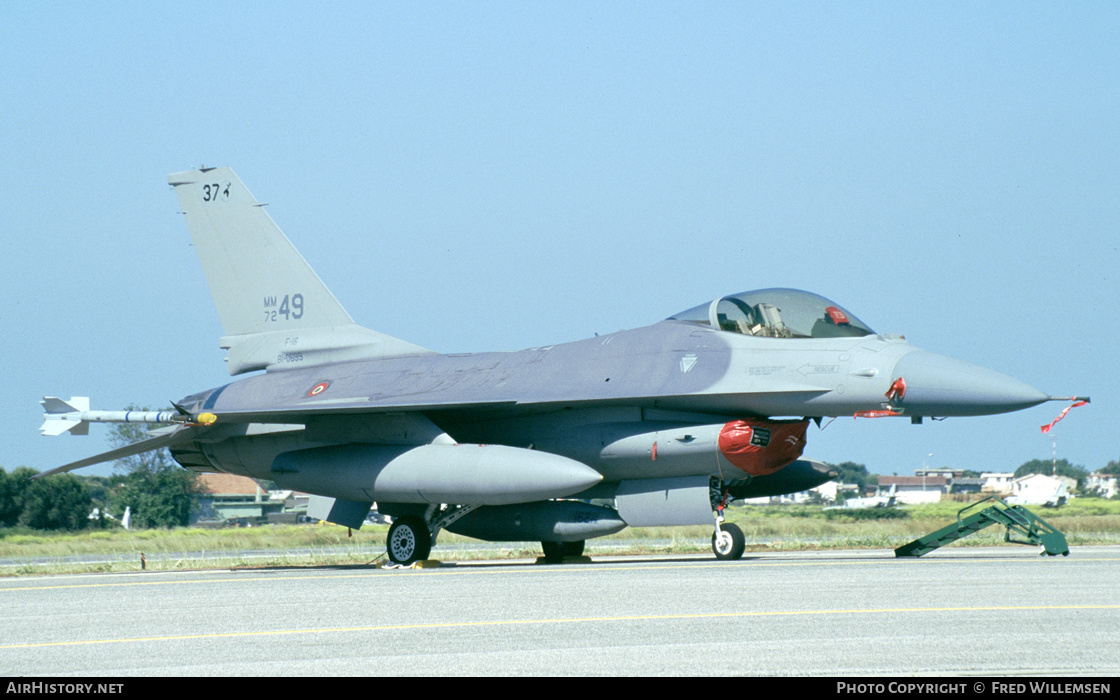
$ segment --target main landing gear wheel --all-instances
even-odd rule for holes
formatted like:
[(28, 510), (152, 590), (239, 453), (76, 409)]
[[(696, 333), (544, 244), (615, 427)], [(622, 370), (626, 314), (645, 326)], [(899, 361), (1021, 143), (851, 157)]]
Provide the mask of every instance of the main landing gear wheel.
[(717, 560), (737, 560), (741, 558), (745, 550), (745, 538), (740, 528), (733, 524), (722, 524), (712, 535), (712, 548)]
[(387, 541), (388, 558), (394, 563), (407, 566), (417, 561), (427, 559), (431, 550), (431, 533), (423, 519), (416, 516), (404, 516), (395, 520), (389, 530)]
[(569, 542), (558, 542), (542, 541), (542, 548), (545, 560), (552, 563), (561, 563), (565, 557), (576, 557), (581, 556), (584, 550), (585, 542), (584, 540)]

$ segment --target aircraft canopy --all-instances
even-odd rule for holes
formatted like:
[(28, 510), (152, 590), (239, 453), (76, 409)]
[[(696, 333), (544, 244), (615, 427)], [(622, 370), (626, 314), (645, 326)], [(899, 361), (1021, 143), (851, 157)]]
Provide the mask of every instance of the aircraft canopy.
[(667, 319), (694, 323), (745, 335), (786, 338), (827, 338), (871, 335), (875, 332), (857, 318), (832, 301), (812, 293), (796, 289), (775, 288), (751, 291), (726, 296), (677, 314)]

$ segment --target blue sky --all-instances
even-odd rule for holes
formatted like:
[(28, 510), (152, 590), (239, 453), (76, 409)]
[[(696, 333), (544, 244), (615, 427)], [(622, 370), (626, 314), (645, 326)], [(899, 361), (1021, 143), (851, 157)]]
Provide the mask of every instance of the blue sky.
[(39, 436), (41, 395), (91, 395), (94, 408), (159, 405), (226, 382), (217, 316), (166, 175), (200, 165), (231, 165), (360, 324), (444, 352), (521, 349), (645, 325), (724, 294), (777, 285), (808, 289), (838, 301), (879, 332), (901, 333), (918, 346), (1005, 372), (1054, 395), (1091, 394), (1093, 405), (1075, 410), (1046, 438), (1038, 430), (1063, 408), (1056, 402), (1006, 416), (936, 422), (840, 419), (809, 436), (808, 457), (865, 463), (873, 472), (908, 474), (923, 465), (1005, 471), (1052, 453), (1093, 470), (1119, 458), (1116, 352), (1120, 339), (1120, 7), (1114, 3), (299, 3), (43, 3), (8, 4), (0, 28), (0, 321), (6, 356), (0, 427), (0, 466), (48, 468), (107, 449), (104, 426), (85, 438)]

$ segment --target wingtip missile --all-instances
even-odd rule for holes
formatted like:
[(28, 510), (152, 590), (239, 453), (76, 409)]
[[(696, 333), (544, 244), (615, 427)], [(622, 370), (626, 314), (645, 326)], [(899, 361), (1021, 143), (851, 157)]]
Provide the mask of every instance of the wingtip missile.
[(88, 435), (89, 424), (93, 422), (163, 424), (186, 424), (194, 422), (191, 415), (173, 411), (98, 411), (89, 409), (90, 401), (89, 397), (73, 397), (68, 401), (55, 397), (44, 397), (40, 402), (44, 410), (44, 422), (40, 428), (41, 435), (54, 436), (68, 432), (74, 435)]
[(68, 402), (57, 397), (44, 397), (40, 402), (44, 410), (44, 422), (40, 428), (41, 434), (45, 436), (53, 436), (68, 432), (77, 435), (87, 435), (89, 425), (87, 421), (82, 420), (81, 415), (89, 411), (90, 402), (88, 397), (72, 397)]

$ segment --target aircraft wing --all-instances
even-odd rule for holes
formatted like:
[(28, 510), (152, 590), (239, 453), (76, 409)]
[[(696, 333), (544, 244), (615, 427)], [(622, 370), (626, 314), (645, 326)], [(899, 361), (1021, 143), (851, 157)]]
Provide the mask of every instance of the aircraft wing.
[[(560, 399), (556, 397), (544, 397), (534, 400), (498, 400), (486, 401), (456, 400), (404, 401), (384, 398), (353, 399), (319, 402), (304, 402), (286, 406), (219, 409), (198, 412), (195, 417), (207, 424), (232, 424), (255, 423), (295, 424), (321, 417), (362, 414), (413, 413), (470, 413), (483, 412), (500, 415), (530, 412), (545, 412), (567, 407), (571, 408), (619, 405), (726, 415), (743, 413), (744, 394), (697, 394), (693, 395), (633, 397), (613, 399)], [(774, 392), (760, 392), (750, 395), (756, 400), (796, 394), (802, 399), (824, 394), (827, 390), (800, 388), (794, 391)], [(801, 413), (794, 411), (789, 415)]]

